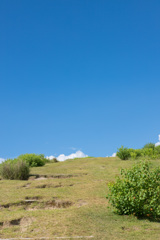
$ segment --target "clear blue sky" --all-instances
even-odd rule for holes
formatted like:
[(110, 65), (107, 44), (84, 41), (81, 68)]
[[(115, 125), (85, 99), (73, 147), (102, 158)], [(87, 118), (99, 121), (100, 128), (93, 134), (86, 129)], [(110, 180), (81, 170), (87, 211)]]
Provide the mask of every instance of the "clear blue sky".
[(92, 156), (103, 156), (110, 155), (122, 145), (129, 147), (139, 148), (148, 142), (157, 142), (160, 131), (160, 0), (136, 0), (132, 1), (124, 0), (42, 0), (0, 0), (0, 134), (0, 158), (15, 157), (23, 153), (42, 153), (49, 155), (69, 154), (75, 152), (74, 148)]

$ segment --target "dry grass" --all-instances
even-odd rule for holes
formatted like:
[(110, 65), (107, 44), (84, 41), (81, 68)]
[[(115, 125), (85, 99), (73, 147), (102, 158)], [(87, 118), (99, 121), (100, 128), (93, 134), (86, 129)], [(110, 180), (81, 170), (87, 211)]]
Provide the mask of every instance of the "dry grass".
[[(50, 237), (52, 240), (55, 237), (63, 237), (86, 236), (94, 236), (94, 239), (141, 239), (160, 239), (160, 223), (156, 222), (151, 222), (147, 219), (143, 220), (138, 220), (133, 216), (119, 216), (115, 214), (107, 207), (108, 203), (105, 197), (107, 193), (107, 183), (114, 180), (116, 175), (119, 175), (121, 168), (127, 168), (131, 166), (134, 161), (122, 161), (117, 158), (87, 158), (85, 159), (68, 160), (60, 163), (51, 163), (39, 168), (32, 168), (31, 172), (32, 176), (28, 181), (0, 180), (0, 238), (16, 238), (20, 237), (37, 239), (41, 237)], [(160, 160), (152, 160), (153, 166), (160, 166)]]

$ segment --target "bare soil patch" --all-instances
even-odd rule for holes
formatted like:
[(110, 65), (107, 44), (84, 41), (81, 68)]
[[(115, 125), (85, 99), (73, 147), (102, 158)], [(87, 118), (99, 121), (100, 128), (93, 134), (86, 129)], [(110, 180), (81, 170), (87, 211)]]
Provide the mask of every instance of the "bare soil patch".
[(22, 217), (24, 218), (14, 219), (10, 221), (8, 221), (0, 222), (0, 228), (3, 228), (15, 226), (20, 226), (21, 233), (22, 232), (28, 231), (27, 230), (28, 226), (30, 226), (33, 221), (33, 220), (32, 218)]
[(29, 218), (25, 217), (21, 219), (20, 224), (21, 232), (26, 232), (28, 228), (31, 224), (33, 222), (33, 218)]
[(87, 205), (87, 202), (82, 199), (78, 200), (78, 201), (76, 205), (79, 207), (81, 207)]
[(49, 184), (45, 183), (47, 184), (43, 184), (35, 186), (35, 188), (55, 188), (66, 187), (70, 187), (74, 185), (75, 184), (64, 185), (61, 183), (54, 185), (56, 184)]
[(42, 184), (35, 187), (36, 188), (58, 188), (63, 186), (60, 184), (56, 185), (50, 184)]
[[(0, 209), (7, 208), (10, 210), (12, 210), (13, 205), (14, 207), (16, 206), (17, 208), (22, 207), (26, 210), (47, 209), (62, 208), (66, 208), (72, 206), (73, 204), (72, 202), (67, 200), (67, 201), (59, 199), (56, 199), (56, 198), (50, 201), (38, 201), (39, 197), (26, 197), (26, 199), (20, 202), (16, 203), (11, 203), (5, 204), (0, 206)], [(0, 223), (0, 226), (4, 224)]]
[(1, 223), (1, 226), (4, 227), (8, 227), (13, 226), (20, 225), (21, 218), (17, 219), (14, 219), (10, 221), (5, 221)]
[(28, 182), (28, 183), (22, 186), (18, 187), (17, 188), (17, 189), (22, 188), (29, 188), (29, 187), (31, 183)]
[(38, 174), (30, 175), (29, 180), (42, 180), (56, 178), (62, 179), (67, 178), (71, 178), (85, 175), (89, 175), (86, 173), (83, 173), (79, 174), (74, 174), (76, 175), (70, 174), (62, 174), (50, 175), (46, 175)]
[(43, 198), (40, 196), (27, 196), (26, 195), (25, 200), (38, 200)]
[(50, 175), (40, 175), (42, 174), (38, 175), (40, 174), (34, 174), (36, 175), (31, 175), (29, 179), (30, 180), (37, 180), (42, 179), (40, 180), (44, 179), (49, 178), (47, 179), (56, 178), (70, 178), (78, 176), (76, 175), (69, 174), (67, 175), (68, 174), (64, 174)]

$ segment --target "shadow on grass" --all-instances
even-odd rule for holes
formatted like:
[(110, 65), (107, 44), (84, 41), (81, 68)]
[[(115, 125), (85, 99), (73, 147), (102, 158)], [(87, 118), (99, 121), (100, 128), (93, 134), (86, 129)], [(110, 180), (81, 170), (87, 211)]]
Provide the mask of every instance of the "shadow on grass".
[(144, 217), (140, 216), (142, 217), (137, 217), (138, 220), (149, 220), (151, 222), (156, 222), (160, 223), (160, 217), (154, 217), (150, 216), (150, 217), (145, 216), (147, 217), (143, 216)]
[(130, 215), (124, 214), (119, 214), (115, 211), (113, 209), (112, 213), (113, 211), (113, 214), (121, 216), (132, 217), (133, 216), (137, 218), (137, 220), (141, 220), (139, 221), (143, 220), (141, 221), (145, 220), (149, 220), (151, 222), (155, 222), (160, 223), (160, 215), (159, 217), (147, 216), (138, 216), (131, 214)]

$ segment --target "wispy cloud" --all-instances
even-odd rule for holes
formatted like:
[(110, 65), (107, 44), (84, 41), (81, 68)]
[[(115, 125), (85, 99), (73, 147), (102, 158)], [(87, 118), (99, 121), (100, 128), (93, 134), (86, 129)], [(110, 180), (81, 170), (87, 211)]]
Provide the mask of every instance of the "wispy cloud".
[(72, 147), (68, 148), (74, 151), (78, 148)]

